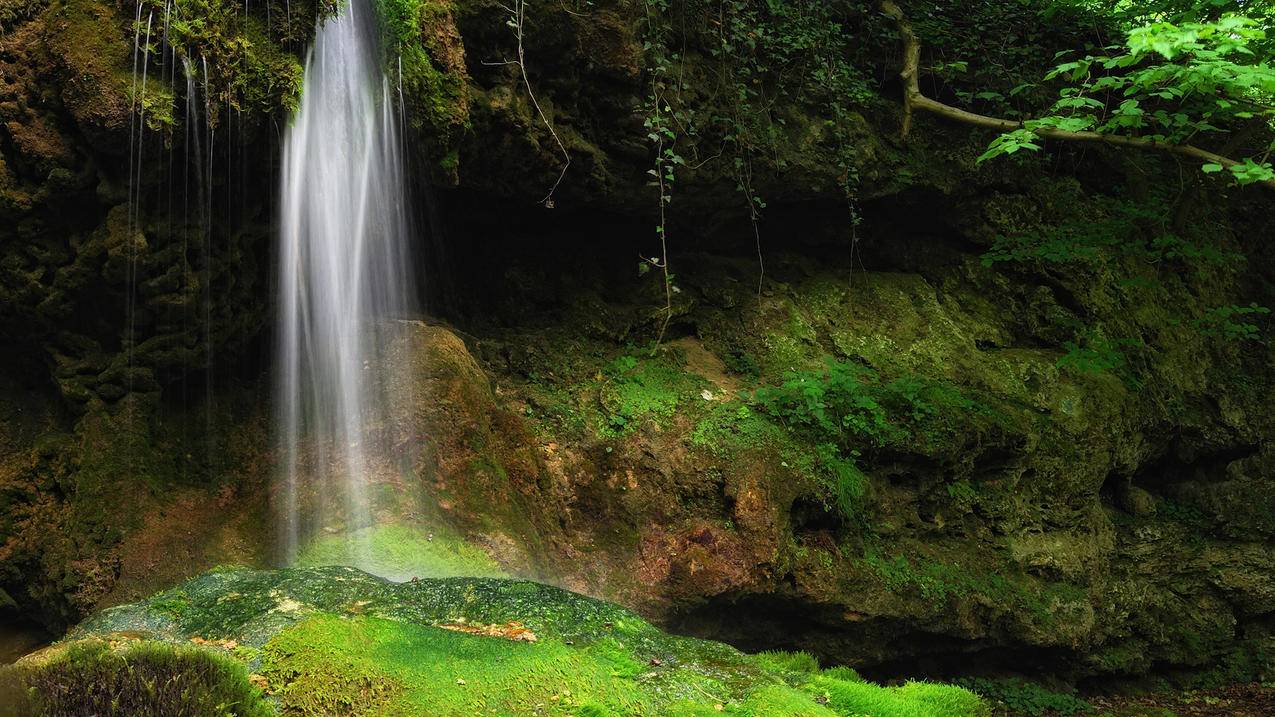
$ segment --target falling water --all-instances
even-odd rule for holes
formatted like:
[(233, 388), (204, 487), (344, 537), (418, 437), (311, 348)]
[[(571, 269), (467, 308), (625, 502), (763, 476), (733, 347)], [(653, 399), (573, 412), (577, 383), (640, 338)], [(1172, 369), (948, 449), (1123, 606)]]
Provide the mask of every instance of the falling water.
[[(322, 23), (306, 62), (302, 103), (285, 137), (282, 172), (278, 385), (284, 468), (284, 543), (289, 561), (296, 556), (299, 542), (317, 528), (351, 534), (372, 521), (368, 487), (381, 446), (377, 445), (375, 426), (383, 425), (390, 409), (380, 372), (391, 370), (386, 359), (390, 320), (405, 313), (411, 295), (406, 267), (409, 232), (397, 122), (387, 81), (380, 69), (370, 8), (364, 0), (351, 0), (339, 16)], [(349, 563), (365, 564), (365, 547), (349, 540)]]

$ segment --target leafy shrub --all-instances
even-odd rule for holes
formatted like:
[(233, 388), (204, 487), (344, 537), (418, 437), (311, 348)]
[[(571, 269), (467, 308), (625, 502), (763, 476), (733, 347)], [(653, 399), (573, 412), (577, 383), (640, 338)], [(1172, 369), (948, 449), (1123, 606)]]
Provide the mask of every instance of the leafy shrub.
[(1095, 714), (1096, 710), (1091, 704), (1073, 695), (1051, 691), (1036, 683), (1018, 679), (967, 678), (956, 681), (959, 685), (987, 699), (998, 703), (1013, 712), (1038, 717), (1045, 715), (1056, 715), (1060, 717), (1071, 717), (1075, 715)]
[(1260, 327), (1250, 321), (1265, 317), (1270, 314), (1270, 308), (1253, 303), (1247, 306), (1228, 305), (1213, 308), (1205, 312), (1203, 316), (1193, 321), (1192, 325), (1202, 336), (1230, 341), (1260, 340), (1261, 334)]
[(967, 512), (972, 509), (978, 498), (978, 493), (976, 488), (967, 480), (960, 480), (946, 485), (946, 491), (951, 501), (952, 505), (963, 512)]
[[(19, 700), (10, 715), (17, 717), (39, 717), (59, 715), (88, 715), (128, 717), (270, 717), (275, 713), (262, 698), (260, 691), (249, 683), (245, 669), (233, 660), (202, 649), (151, 642), (142, 642), (115, 653), (104, 642), (89, 642), (73, 645), (46, 664), (31, 668), (13, 668), (7, 677), (10, 691), (17, 681), (27, 692), (25, 705)], [(0, 686), (0, 696), (5, 696), (5, 688)], [(0, 675), (0, 685), (7, 681)]]
[(753, 397), (761, 409), (790, 427), (804, 432), (821, 442), (834, 444), (844, 449), (858, 441), (878, 446), (908, 438), (926, 422), (952, 414), (984, 410), (978, 403), (964, 396), (956, 386), (911, 375), (901, 376), (884, 383), (874, 370), (857, 364), (829, 358), (822, 370), (787, 372), (780, 386), (760, 388)]
[(1141, 381), (1134, 373), (1125, 352), (1129, 349), (1143, 347), (1144, 343), (1135, 339), (1109, 339), (1096, 331), (1091, 330), (1083, 332), (1075, 341), (1065, 342), (1063, 346), (1065, 353), (1055, 362), (1058, 368), (1068, 370), (1079, 375), (1095, 375), (1109, 372), (1119, 377), (1128, 387), (1136, 389), (1141, 387)]
[[(1170, 204), (1163, 196), (1135, 201), (1112, 197), (1093, 197), (1088, 200), (1087, 211), (1079, 214), (1072, 212), (1056, 224), (1042, 226), (1017, 234), (998, 236), (991, 249), (982, 256), (983, 266), (1009, 262), (1023, 263), (1035, 261), (1053, 264), (1087, 264), (1120, 257), (1133, 257), (1148, 263), (1167, 261), (1220, 265), (1230, 264), (1243, 259), (1243, 255), (1226, 251), (1209, 244), (1198, 244), (1171, 231), (1165, 217), (1171, 216)], [(1031, 137), (1038, 139), (1031, 130), (1022, 130)]]
[(813, 443), (812, 467), (827, 479), (832, 501), (847, 518), (859, 519), (868, 481), (858, 463), (863, 449), (883, 446), (918, 436), (934, 438), (938, 428), (954, 416), (967, 417), (973, 414), (991, 414), (990, 409), (966, 397), (956, 386), (912, 375), (904, 375), (884, 383), (873, 369), (853, 363), (829, 358), (821, 370), (787, 372), (781, 385), (760, 388), (752, 395), (757, 408)]
[(789, 426), (804, 430), (825, 441), (844, 444), (850, 436), (864, 437), (879, 445), (899, 435), (899, 429), (890, 423), (880, 399), (881, 392), (868, 383), (876, 379), (875, 372), (856, 364), (829, 359), (821, 372), (786, 372), (783, 384), (776, 387), (762, 387), (753, 396), (762, 409)]

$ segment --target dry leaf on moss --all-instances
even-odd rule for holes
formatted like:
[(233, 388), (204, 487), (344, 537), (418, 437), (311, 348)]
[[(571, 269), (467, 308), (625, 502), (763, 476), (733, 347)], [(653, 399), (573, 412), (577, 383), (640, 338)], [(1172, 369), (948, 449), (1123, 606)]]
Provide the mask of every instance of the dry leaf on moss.
[(486, 625), (480, 623), (468, 624), (461, 622), (439, 624), (440, 628), (468, 634), (500, 638), (515, 641), (536, 642), (538, 638), (535, 633), (528, 629), (520, 622), (510, 622), (503, 625), (492, 624)]

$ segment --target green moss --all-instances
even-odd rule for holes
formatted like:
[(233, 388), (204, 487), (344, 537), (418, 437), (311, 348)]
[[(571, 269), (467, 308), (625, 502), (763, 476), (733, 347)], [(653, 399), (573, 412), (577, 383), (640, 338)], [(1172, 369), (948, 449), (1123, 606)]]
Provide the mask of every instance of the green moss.
[(696, 424), (689, 437), (690, 443), (695, 446), (706, 449), (718, 456), (728, 456), (739, 450), (757, 446), (780, 447), (787, 442), (787, 433), (765, 415), (754, 410), (748, 403), (740, 401), (718, 402), (710, 406), (707, 412)]
[(175, 113), (175, 96), (170, 86), (154, 78), (148, 78), (144, 84), (139, 82), (139, 90), (137, 98), (140, 102), (147, 127), (153, 131), (170, 130), (178, 124)]
[(663, 359), (641, 359), (625, 355), (614, 360), (607, 368), (599, 390), (599, 401), (604, 411), (606, 423), (597, 427), (601, 436), (616, 437), (632, 431), (647, 419), (658, 423), (671, 417), (682, 401), (687, 400), (696, 384), (689, 373)]
[(936, 609), (943, 609), (953, 603), (977, 597), (988, 601), (1005, 611), (1024, 615), (1042, 627), (1052, 625), (1071, 604), (1089, 600), (1083, 588), (1064, 583), (1050, 583), (1042, 587), (1024, 578), (1011, 578), (1005, 573), (941, 562), (925, 558), (911, 558), (901, 555), (887, 557), (870, 549), (863, 561), (888, 590), (897, 594), (918, 596)]
[(381, 713), (431, 714), (524, 714), (533, 712), (536, 705), (551, 705), (549, 714), (570, 714), (576, 706), (588, 703), (625, 714), (650, 713), (650, 704), (633, 686), (629, 670), (616, 670), (610, 650), (576, 649), (556, 640), (545, 640), (534, 644), (473, 636), (443, 629), (370, 618), (344, 619), (320, 615), (282, 633), (266, 644), (262, 672), (270, 679), (285, 708), (304, 715), (319, 714), (344, 703), (353, 712), (357, 701), (368, 705), (368, 695), (382, 702)]
[(445, 0), (378, 0), (387, 75), (394, 79), (401, 94), (410, 131), (421, 140), (443, 178), (455, 181), (459, 167), (458, 140), (470, 125), (467, 76), (464, 64), (464, 48), (451, 16), (451, 3)]
[(482, 550), (467, 543), (452, 530), (442, 525), (430, 529), (396, 523), (366, 527), (348, 534), (322, 535), (311, 542), (301, 551), (294, 563), (299, 567), (354, 564), (374, 574), (393, 579), (404, 580), (414, 577), (501, 577), (506, 573)]
[(819, 670), (818, 660), (810, 654), (803, 652), (765, 651), (756, 655), (756, 659), (768, 668), (778, 672), (814, 673)]
[[(749, 717), (836, 717), (840, 715), (854, 715), (859, 713), (833, 709), (816, 701), (816, 695), (808, 691), (784, 685), (768, 685), (752, 693), (737, 710), (731, 711)], [(907, 713), (893, 712), (900, 717)]]
[(682, 353), (677, 350), (664, 350), (656, 357), (638, 356), (631, 345), (626, 353), (602, 352), (593, 347), (554, 345), (528, 372), (526, 416), (545, 419), (538, 427), (546, 440), (559, 441), (565, 439), (613, 441), (646, 429), (662, 429), (672, 425), (676, 417), (686, 416), (692, 420), (721, 404), (716, 401), (706, 401), (701, 394), (710, 387), (703, 378), (686, 370)]
[(842, 714), (859, 715), (883, 715), (887, 714), (915, 716), (938, 715), (973, 715), (985, 713), (986, 709), (978, 697), (958, 687), (922, 682), (909, 682), (894, 690), (873, 689), (872, 683), (851, 681), (821, 675), (812, 685), (826, 696), (828, 705)]
[[(214, 651), (157, 642), (136, 642), (116, 652), (100, 639), (71, 644), (46, 663), (9, 669), (0, 678), (0, 697), (12, 697), (8, 705), (17, 716), (96, 715), (104, 717), (167, 717), (175, 715), (198, 715), (212, 717), (270, 717), (276, 713), (264, 699), (260, 690), (250, 684), (243, 665)], [(5, 681), (11, 694), (6, 695)]]
[[(636, 659), (637, 645), (610, 638), (579, 647), (553, 638), (530, 643), (474, 636), (439, 628), (409, 625), (381, 619), (317, 616), (283, 632), (266, 644), (262, 669), (287, 712), (303, 715), (318, 715), (334, 709), (361, 714), (532, 714), (562, 715), (703, 714), (704, 708), (753, 717), (829, 716), (868, 714), (897, 717), (979, 715), (980, 700), (960, 688), (912, 683), (896, 690), (825, 674), (806, 684), (791, 685), (771, 678), (757, 667), (786, 661), (773, 653), (755, 666), (742, 655), (734, 667), (754, 672), (746, 681), (724, 682), (700, 671), (706, 666), (666, 669), (662, 662)], [(799, 655), (786, 662), (808, 667)], [(665, 660), (684, 659), (675, 654)]]
[(154, 610), (167, 614), (173, 617), (180, 617), (190, 606), (190, 600), (179, 590), (174, 590), (166, 593), (164, 598), (153, 603)]
[[(750, 657), (722, 644), (667, 635), (623, 608), (535, 583), (484, 579), (421, 580), (394, 585), (349, 568), (314, 568), (279, 571), (224, 570), (207, 574), (145, 602), (107, 611), (76, 630), (73, 640), (128, 631), (185, 645), (192, 635), (238, 641), (236, 652), (267, 680), (285, 714), (433, 715), (512, 714), (577, 715), (702, 715), (846, 717), (861, 714), (858, 704), (876, 704), (875, 717), (965, 717), (981, 714), (977, 698), (957, 688), (925, 691), (916, 687), (886, 688), (860, 681), (850, 670), (819, 671), (809, 655), (773, 653)], [(506, 625), (518, 621), (537, 636), (533, 642), (467, 633), (444, 627)], [(180, 593), (190, 601), (178, 617), (162, 610)], [(832, 702), (834, 692), (848, 707)], [(260, 650), (239, 653), (245, 645)]]
[(295, 112), (299, 107), (304, 75), (304, 70), (298, 58), (270, 38), (269, 29), (257, 18), (249, 16), (242, 26), (242, 35), (251, 49), (246, 55), (242, 72), (236, 79), (240, 108), (268, 113), (281, 110), (290, 113)]

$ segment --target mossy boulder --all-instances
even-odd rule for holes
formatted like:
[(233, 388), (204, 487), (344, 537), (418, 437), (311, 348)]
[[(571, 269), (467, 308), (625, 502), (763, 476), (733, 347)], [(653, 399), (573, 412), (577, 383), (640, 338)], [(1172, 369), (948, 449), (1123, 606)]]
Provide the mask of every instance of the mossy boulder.
[[(181, 675), (200, 698), (210, 692), (230, 696), (215, 714), (362, 715), (615, 715), (739, 715), (785, 717), (971, 717), (989, 713), (980, 698), (958, 687), (916, 682), (889, 688), (867, 683), (846, 667), (821, 670), (811, 657), (797, 653), (744, 654), (723, 644), (668, 635), (623, 608), (552, 587), (524, 581), (474, 578), (426, 579), (393, 584), (349, 567), (267, 570), (228, 569), (212, 571), (142, 602), (106, 610), (73, 630), (62, 643), (23, 659), (0, 680), (12, 690), (39, 685), (42, 691), (31, 695), (31, 714), (51, 714), (50, 705), (76, 710), (97, 704), (96, 686), (84, 680), (117, 675), (121, 664), (133, 675)], [(148, 704), (138, 703), (131, 714), (155, 714)], [(207, 669), (192, 669), (202, 659)]]

